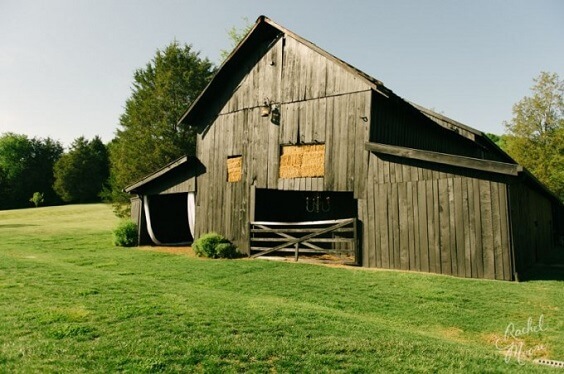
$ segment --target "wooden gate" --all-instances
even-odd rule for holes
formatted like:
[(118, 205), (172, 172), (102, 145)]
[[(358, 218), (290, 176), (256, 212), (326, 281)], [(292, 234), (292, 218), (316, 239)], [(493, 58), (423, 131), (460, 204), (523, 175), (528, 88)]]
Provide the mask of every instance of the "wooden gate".
[(357, 234), (357, 218), (344, 219), (320, 221), (296, 222), (267, 222), (259, 221), (250, 223), (250, 246), (251, 252), (257, 252), (250, 256), (254, 258), (278, 251), (294, 251), (297, 262), (301, 248), (309, 253), (324, 253), (343, 254), (354, 257), (354, 265), (360, 265)]

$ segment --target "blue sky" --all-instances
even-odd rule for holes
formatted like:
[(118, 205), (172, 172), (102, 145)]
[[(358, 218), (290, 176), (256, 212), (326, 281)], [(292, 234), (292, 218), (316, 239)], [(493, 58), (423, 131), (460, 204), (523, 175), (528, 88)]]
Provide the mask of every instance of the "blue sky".
[(105, 142), (113, 138), (126, 100), (130, 94), (133, 72), (150, 61), (156, 51), (174, 40), (190, 44), (204, 56), (219, 64), (219, 50), (229, 48), (228, 28), (244, 26), (244, 16), (253, 23), (261, 13), (381, 81), (399, 96), (435, 110), (482, 131), (500, 133), (504, 132), (503, 121), (510, 120), (512, 105), (529, 93), (533, 78), (543, 71), (557, 72), (564, 80), (564, 1), (554, 0), (508, 1), (315, 1), (295, 0), (275, 1), (109, 0), (0, 0), (0, 133), (11, 131), (34, 136), (55, 138), (67, 145), (80, 136), (92, 137), (99, 134)]

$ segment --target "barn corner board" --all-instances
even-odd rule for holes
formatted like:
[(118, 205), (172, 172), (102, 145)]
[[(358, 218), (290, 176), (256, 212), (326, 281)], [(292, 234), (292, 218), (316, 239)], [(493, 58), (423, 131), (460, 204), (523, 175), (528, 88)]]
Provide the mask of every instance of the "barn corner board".
[[(346, 251), (351, 242), (355, 262), (361, 266), (447, 274), (461, 277), (513, 280), (550, 251), (557, 236), (562, 235), (563, 209), (559, 200), (480, 131), (403, 99), (378, 80), (362, 72), (262, 15), (247, 35), (221, 66), (209, 84), (180, 119), (179, 125), (193, 127), (197, 132), (196, 155), (180, 158), (126, 189), (133, 197), (132, 218), (138, 222), (141, 243), (190, 240), (210, 231), (221, 233), (250, 256), (258, 253), (254, 243), (270, 243), (270, 248), (285, 249), (320, 251)], [(342, 222), (351, 218), (351, 226), (335, 224), (332, 230), (316, 228), (314, 222)]]

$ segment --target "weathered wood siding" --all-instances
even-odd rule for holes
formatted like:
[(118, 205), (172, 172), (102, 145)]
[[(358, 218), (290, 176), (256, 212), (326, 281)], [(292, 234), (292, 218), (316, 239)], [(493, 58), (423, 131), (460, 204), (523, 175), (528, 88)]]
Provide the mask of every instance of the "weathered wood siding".
[(133, 222), (137, 224), (138, 228), (138, 244), (140, 245), (151, 244), (152, 242), (149, 236), (146, 223), (145, 214), (143, 208), (143, 201), (137, 196), (130, 199), (131, 205), (131, 218)]
[(141, 199), (137, 196), (134, 197), (130, 199), (131, 207), (130, 216), (131, 220), (137, 224), (138, 226), (141, 221), (141, 217), (142, 203)]
[[(364, 144), (368, 139), (370, 119), (371, 89), (366, 82), (291, 37), (285, 37), (275, 42), (254, 65), (238, 84), (230, 84), (236, 88), (210, 125), (201, 131), (197, 140), (197, 157), (203, 164), (206, 172), (198, 176), (197, 206), (196, 237), (206, 232), (217, 231), (231, 239), (243, 250), (248, 251), (248, 226), (253, 204), (251, 191), (255, 188), (313, 191), (354, 191), (355, 195), (363, 195), (366, 179), (368, 153), (364, 149)], [(325, 143), (325, 177), (279, 179), (280, 146), (284, 145)], [(242, 181), (233, 183), (227, 182), (226, 159), (231, 156), (242, 156)], [(275, 106), (280, 114), (279, 122), (273, 123), (270, 117), (261, 117), (260, 108), (266, 100)]]
[(510, 244), (507, 189), (504, 181), (484, 178), (483, 174), (472, 177), (472, 172), (453, 173), (453, 169), (429, 164), (422, 167), (401, 163), (397, 159), (388, 161), (371, 152), (369, 160), (368, 179), (365, 198), (359, 201), (359, 210), (364, 227), (363, 250), (363, 266), (439, 273), (465, 277), (512, 280), (513, 275)]
[(514, 243), (515, 261), (517, 273), (522, 273), (532, 266), (540, 259), (551, 251), (554, 245), (554, 230), (553, 213), (551, 201), (541, 194), (531, 188), (527, 184), (517, 182), (510, 185), (511, 220)]
[(370, 139), (374, 142), (445, 153), (490, 160), (507, 162), (507, 158), (497, 152), (489, 151), (487, 147), (480, 144), (480, 139), (474, 140), (474, 135), (462, 130), (456, 131), (451, 130), (444, 121), (437, 119), (433, 120), (399, 98), (394, 96), (388, 98), (375, 94), (373, 101), (372, 112), (373, 124), (371, 128)]

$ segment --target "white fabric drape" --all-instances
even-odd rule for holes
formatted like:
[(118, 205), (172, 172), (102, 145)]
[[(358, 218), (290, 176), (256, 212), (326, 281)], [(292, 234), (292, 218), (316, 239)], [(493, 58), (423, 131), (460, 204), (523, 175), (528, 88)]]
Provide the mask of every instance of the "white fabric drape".
[(190, 232), (192, 236), (192, 238), (194, 238), (195, 216), (195, 193), (193, 192), (189, 192), (188, 195), (187, 199), (188, 219), (188, 224)]
[(159, 245), (163, 244), (155, 237), (155, 235), (152, 228), (150, 215), (149, 202), (148, 196), (143, 196), (143, 203), (146, 221), (147, 227), (148, 232), (151, 239), (155, 244)]

